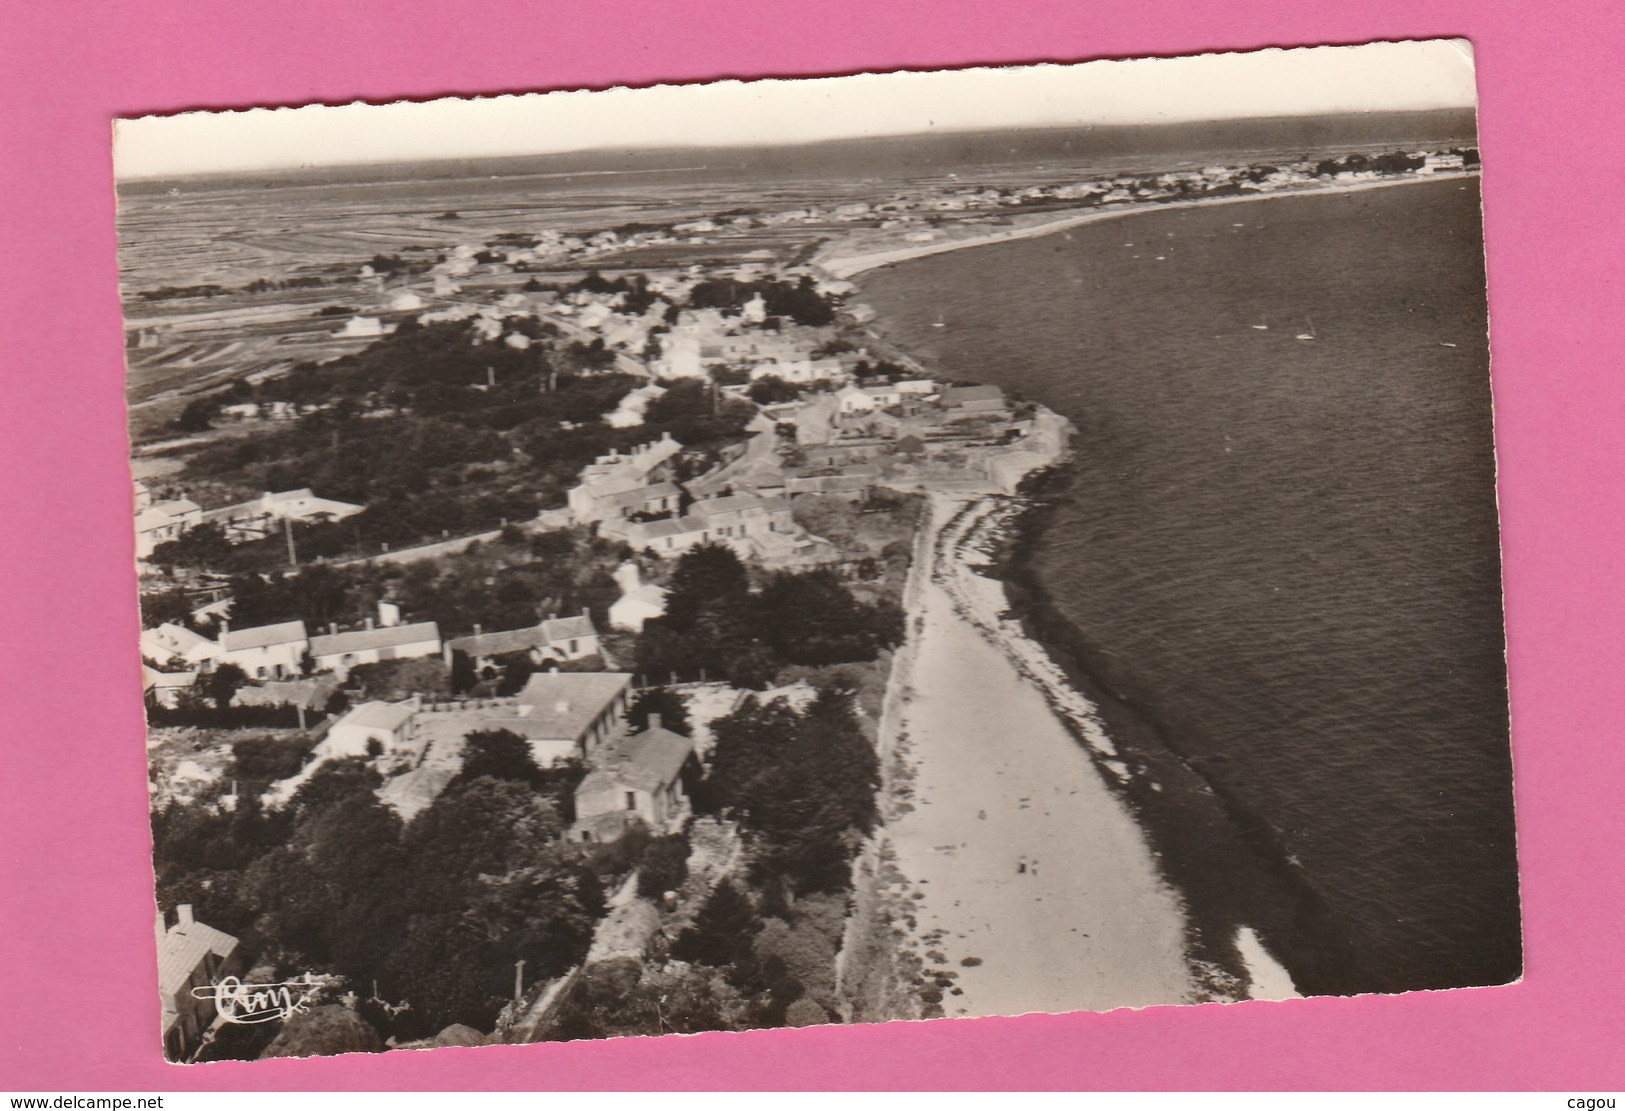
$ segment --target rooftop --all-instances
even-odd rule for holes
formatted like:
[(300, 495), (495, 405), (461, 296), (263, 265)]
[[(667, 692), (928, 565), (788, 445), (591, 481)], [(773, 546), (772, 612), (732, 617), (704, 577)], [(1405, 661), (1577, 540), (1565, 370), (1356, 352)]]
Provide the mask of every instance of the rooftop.
[(448, 641), (448, 646), (475, 658), (496, 656), (542, 648), (570, 639), (594, 636), (596, 631), (589, 616), (581, 615), (563, 618), (550, 618), (533, 627), (477, 634)]
[(386, 730), (393, 732), (412, 719), (417, 709), (412, 702), (392, 703), (380, 701), (369, 701), (356, 707), (333, 724), (335, 728), (341, 725)]
[(314, 637), (311, 641), (311, 655), (321, 657), (439, 640), (438, 626), (433, 621), (413, 624), (377, 627)]
[(631, 687), (632, 676), (626, 673), (550, 672), (532, 675), (517, 697), (513, 715), (523, 723), (524, 733), (531, 739), (579, 740), (602, 712)]
[(678, 518), (661, 520), (643, 523), (637, 526), (639, 535), (646, 541), (687, 534), (708, 529), (708, 523), (691, 515)]
[(540, 627), (549, 640), (554, 643), (575, 638), (582, 638), (596, 635), (596, 631), (589, 616), (584, 614), (575, 616), (560, 618), (551, 618), (542, 622)]
[(653, 726), (622, 742), (600, 759), (599, 766), (588, 778), (598, 781), (593, 785), (601, 785), (606, 778), (654, 793), (664, 789), (676, 780), (685, 762), (693, 751), (693, 742), (689, 738), (658, 726)]
[(238, 947), (238, 939), (222, 931), (195, 921), (178, 923), (163, 931), (158, 940), (158, 956), (160, 993), (167, 1001), (185, 987), (192, 974), (208, 953), (212, 952), (222, 960), (229, 958)]
[(950, 407), (978, 401), (1004, 401), (1004, 395), (1001, 389), (994, 385), (976, 385), (961, 387), (947, 387), (942, 392), (941, 398), (943, 405)]
[(220, 642), (223, 652), (232, 652), (307, 640), (306, 628), (303, 620), (228, 631), (221, 636)]

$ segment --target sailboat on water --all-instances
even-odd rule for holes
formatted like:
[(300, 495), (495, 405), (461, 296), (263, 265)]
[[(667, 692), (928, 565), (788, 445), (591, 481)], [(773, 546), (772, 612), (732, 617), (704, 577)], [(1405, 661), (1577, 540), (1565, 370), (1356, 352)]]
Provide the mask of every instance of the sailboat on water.
[(1304, 341), (1312, 341), (1318, 338), (1313, 323), (1312, 318), (1306, 317), (1307, 330), (1296, 335), (1296, 339)]
[(1267, 322), (1267, 318), (1261, 317), (1260, 322), (1249, 325), (1252, 330), (1266, 331), (1269, 330), (1269, 326)]
[(943, 313), (939, 312), (937, 318), (937, 320), (932, 323), (932, 327), (939, 328), (946, 328), (946, 322)]

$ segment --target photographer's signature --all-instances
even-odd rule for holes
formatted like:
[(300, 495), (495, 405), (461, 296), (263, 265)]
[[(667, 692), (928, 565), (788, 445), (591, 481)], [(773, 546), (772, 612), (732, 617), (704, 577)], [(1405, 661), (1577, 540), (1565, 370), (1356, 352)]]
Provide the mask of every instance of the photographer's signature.
[(227, 1023), (250, 1024), (286, 1019), (295, 1014), (308, 1012), (310, 1004), (320, 989), (327, 985), (324, 978), (307, 973), (296, 979), (282, 982), (261, 984), (245, 984), (236, 977), (227, 977), (214, 984), (192, 988), (192, 995), (197, 998), (214, 1000), (220, 1020)]

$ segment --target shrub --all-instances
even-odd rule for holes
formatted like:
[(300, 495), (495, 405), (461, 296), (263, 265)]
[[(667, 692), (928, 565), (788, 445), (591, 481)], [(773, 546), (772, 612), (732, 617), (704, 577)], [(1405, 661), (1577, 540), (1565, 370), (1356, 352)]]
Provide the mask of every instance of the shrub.
[(690, 852), (690, 845), (686, 834), (680, 833), (650, 839), (638, 862), (639, 870), (638, 893), (645, 898), (658, 899), (666, 892), (677, 890), (687, 877), (687, 862)]

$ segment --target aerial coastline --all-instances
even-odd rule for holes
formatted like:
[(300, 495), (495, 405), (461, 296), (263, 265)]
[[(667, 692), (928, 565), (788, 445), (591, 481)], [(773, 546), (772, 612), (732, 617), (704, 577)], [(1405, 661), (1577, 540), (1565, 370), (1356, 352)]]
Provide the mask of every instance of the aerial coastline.
[(1393, 179), (1343, 182), (1310, 182), (1275, 191), (1248, 195), (1205, 196), (1187, 200), (1159, 200), (1125, 204), (1111, 209), (1090, 211), (1037, 221), (1018, 228), (977, 234), (945, 241), (868, 252), (849, 244), (833, 246), (818, 258), (819, 266), (834, 277), (849, 279), (867, 271), (944, 253), (1052, 235), (1097, 222), (1168, 210), (1248, 203), (1276, 198), (1348, 193), (1426, 182), (1431, 178), (1418, 176)]
[[(1139, 721), (1091, 668), (1091, 631), (1068, 621), (1030, 565), (1056, 499), (1095, 449), (1088, 415), (1029, 396), (990, 363), (950, 371), (852, 277), (976, 246), (1013, 244), (1124, 216), (1468, 177), (1475, 151), (1411, 150), (1137, 172), (1054, 170), (1002, 188), (942, 178), (871, 196), (843, 183), (744, 205), (737, 194), (590, 196), (535, 217), (522, 190), (482, 211), (439, 194), (412, 213), (368, 211), (365, 188), (307, 222), (272, 193), (256, 227), (206, 196), (173, 213), (159, 197), (133, 215), (126, 297), (156, 861), (161, 905), (254, 945), (269, 974), (322, 976), (322, 1007), (345, 1010), (391, 1047), (1162, 1005), (1313, 994), (1325, 984), (1283, 939), (1319, 909), (1267, 826)], [(260, 911), (287, 871), (315, 890), (361, 889), (360, 898), (303, 920)], [(232, 1031), (176, 1041), (175, 1059), (277, 1055), (264, 1039)], [(168, 271), (191, 241), (206, 242), (188, 273)], [(333, 843), (365, 843), (364, 872)], [(958, 340), (939, 314), (919, 331)], [(225, 868), (199, 845), (235, 845)]]

